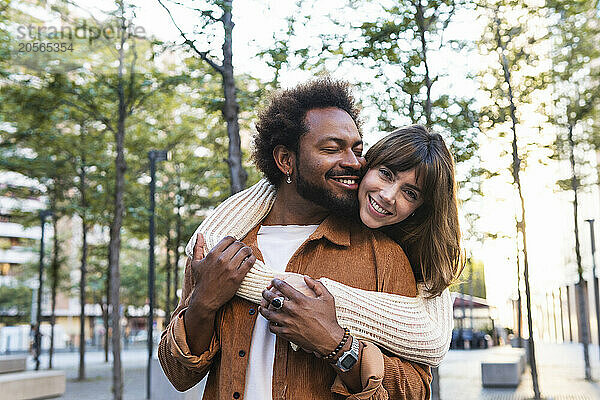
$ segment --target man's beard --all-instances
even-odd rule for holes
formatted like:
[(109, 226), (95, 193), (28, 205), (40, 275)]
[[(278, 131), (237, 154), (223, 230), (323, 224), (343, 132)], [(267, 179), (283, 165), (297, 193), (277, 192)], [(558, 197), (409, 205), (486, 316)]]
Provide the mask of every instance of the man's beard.
[[(296, 186), (298, 194), (305, 199), (310, 201), (328, 210), (334, 215), (350, 217), (358, 217), (358, 200), (357, 191), (348, 191), (339, 197), (335, 196), (330, 190), (304, 179), (301, 164), (297, 162), (298, 172), (296, 182)], [(347, 171), (343, 175), (359, 175), (358, 171)], [(337, 175), (327, 172), (326, 178)]]

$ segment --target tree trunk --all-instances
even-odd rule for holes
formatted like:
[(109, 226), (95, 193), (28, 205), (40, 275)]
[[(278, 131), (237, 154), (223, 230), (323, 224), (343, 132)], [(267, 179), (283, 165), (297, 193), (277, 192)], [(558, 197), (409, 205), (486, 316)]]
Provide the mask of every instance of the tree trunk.
[[(85, 295), (86, 279), (87, 245), (87, 205), (85, 195), (85, 156), (82, 155), (82, 164), (80, 172), (80, 188), (82, 217), (82, 250), (80, 272), (79, 292), (80, 298), (80, 331), (79, 354), (79, 363), (78, 380), (85, 380), (85, 307), (86, 299)], [(82, 143), (83, 141), (83, 130), (82, 132)]]
[(518, 219), (516, 225), (517, 232), (522, 232), (524, 272), (523, 270), (525, 287), (528, 329), (529, 338), (528, 353), (528, 357), (531, 369), (533, 391), (535, 400), (541, 399), (540, 394), (534, 345), (532, 315), (531, 308), (531, 297), (529, 279), (529, 272), (526, 231), (525, 207), (520, 178), (520, 158), (518, 153), (517, 126), (516, 108), (512, 89), (510, 71), (505, 53), (505, 48), (500, 31), (500, 22), (497, 15), (495, 19), (496, 25), (496, 38), (498, 46), (500, 50), (500, 60), (504, 75), (505, 82), (508, 87), (508, 99), (510, 103), (510, 116), (512, 124), (511, 128), (513, 133), (512, 148), (512, 171), (514, 183), (516, 187), (520, 201), (521, 212), (520, 221)]
[(426, 93), (425, 108), (426, 126), (430, 128), (432, 125), (432, 110), (431, 91), (432, 83), (429, 70), (427, 55), (427, 44), (425, 35), (427, 27), (425, 25), (425, 19), (422, 1), (419, 0), (416, 6), (416, 21), (419, 33), (420, 41), (421, 42), (422, 58), (425, 69), (425, 77)]
[(176, 309), (178, 302), (178, 297), (177, 293), (178, 289), (179, 269), (179, 248), (181, 241), (181, 230), (182, 226), (181, 215), (181, 181), (178, 177), (178, 189), (177, 204), (176, 227), (176, 233), (174, 247), (174, 288), (173, 305), (173, 309)]
[(113, 388), (114, 400), (122, 400), (122, 392), (123, 388), (121, 359), (120, 356), (121, 345), (120, 340), (121, 336), (120, 321), (120, 300), (119, 296), (120, 282), (119, 257), (121, 236), (120, 231), (122, 223), (124, 204), (123, 198), (124, 182), (124, 171), (126, 166), (124, 158), (123, 147), (123, 139), (121, 134), (117, 134), (116, 180), (115, 201), (115, 215), (112, 223), (111, 236), (109, 246), (111, 250), (110, 266), (111, 274), (110, 288), (112, 312), (111, 314), (112, 336), (113, 370)]
[(243, 167), (242, 162), (241, 142), (239, 132), (239, 127), (238, 116), (239, 108), (236, 97), (236, 86), (234, 76), (232, 58), (232, 33), (234, 25), (232, 18), (232, 0), (225, 0), (223, 3), (223, 14), (222, 18), (225, 36), (222, 48), (223, 56), (222, 74), (224, 95), (225, 101), (222, 112), (227, 125), (227, 130), (229, 141), (228, 161), (230, 173), (230, 189), (232, 194), (239, 192), (245, 188), (247, 178), (247, 174)]
[(552, 308), (554, 327), (555, 339), (555, 343), (559, 343), (558, 340), (558, 332), (556, 312), (556, 299), (555, 292), (553, 289), (552, 294)]
[[(520, 179), (518, 179), (517, 184), (521, 206), (521, 220), (519, 224), (521, 229), (523, 244), (524, 272), (524, 278), (526, 298), (527, 317), (529, 338), (528, 349), (528, 356), (531, 369), (532, 380), (534, 391), (534, 397), (536, 400), (541, 398), (540, 394), (535, 353), (535, 348), (533, 334), (533, 327), (531, 307), (531, 296), (529, 278), (529, 272), (526, 236), (525, 215), (524, 201), (521, 190)], [(516, 131), (515, 133), (513, 149), (516, 148)]]
[(57, 222), (58, 220), (56, 208), (55, 207), (52, 217), (53, 229), (53, 253), (51, 273), (52, 277), (51, 290), (51, 310), (50, 323), (51, 327), (49, 357), (49, 369), (53, 369), (54, 340), (55, 316), (57, 288), (58, 282), (59, 252), (58, 235)]
[(564, 327), (564, 319), (563, 304), (562, 287), (559, 287), (559, 296), (560, 316), (561, 335), (562, 343), (566, 342), (565, 338)]
[(578, 216), (578, 185), (575, 168), (573, 129), (573, 124), (569, 124), (568, 131), (569, 152), (571, 168), (571, 184), (574, 195), (573, 208), (575, 243), (575, 249), (579, 281), (577, 285), (577, 290), (578, 294), (577, 298), (579, 310), (578, 316), (580, 321), (579, 326), (581, 330), (580, 336), (583, 346), (585, 369), (585, 380), (591, 380), (591, 370), (589, 354), (589, 326), (587, 310), (587, 298), (583, 288), (585, 284), (583, 276), (583, 268), (581, 258), (579, 237)]
[(170, 318), (171, 292), (171, 272), (172, 268), (170, 255), (172, 242), (171, 233), (171, 225), (169, 224), (167, 228), (166, 253), (165, 269), (166, 271), (166, 287), (165, 314), (165, 318), (163, 324), (163, 328), (166, 328), (169, 322)]
[(123, 3), (119, 2), (121, 9), (121, 18), (119, 55), (118, 76), (118, 122), (115, 134), (116, 152), (115, 166), (116, 170), (115, 179), (114, 216), (111, 227), (111, 236), (109, 245), (110, 253), (111, 286), (112, 320), (113, 380), (113, 400), (122, 400), (123, 394), (123, 383), (121, 357), (120, 295), (120, 272), (119, 263), (121, 239), (121, 231), (124, 209), (124, 191), (126, 164), (124, 153), (125, 124), (127, 114), (123, 80), (125, 59), (124, 46), (126, 39), (126, 28), (124, 14)]
[[(104, 348), (105, 362), (109, 361), (108, 353), (109, 355), (109, 316), (111, 300), (110, 292), (111, 290), (111, 269), (110, 265), (111, 255), (111, 249), (109, 245), (108, 252), (108, 263), (107, 274), (105, 282), (105, 295), (106, 299), (105, 304), (103, 310), (103, 320), (105, 333), (104, 336)], [(110, 237), (112, 237), (112, 228), (110, 231)]]
[(470, 327), (472, 331), (474, 330), (473, 309), (473, 263), (471, 257), (469, 257), (469, 263), (468, 261), (469, 269), (469, 297), (470, 301), (469, 305)]
[(223, 12), (222, 16), (216, 20), (220, 21), (223, 25), (224, 33), (224, 40), (222, 45), (223, 59), (222, 65), (212, 60), (208, 54), (196, 48), (193, 41), (189, 39), (176, 23), (169, 9), (159, 0), (159, 4), (167, 11), (176, 27), (178, 28), (184, 40), (196, 54), (212, 68), (221, 75), (224, 97), (224, 104), (221, 112), (226, 123), (229, 142), (228, 149), (228, 163), (230, 175), (230, 189), (232, 194), (236, 193), (244, 189), (247, 178), (247, 174), (243, 167), (242, 161), (241, 142), (239, 132), (239, 123), (238, 119), (239, 107), (236, 97), (236, 87), (233, 69), (232, 56), (232, 34), (234, 26), (232, 19), (232, 6), (233, 0), (223, 0), (217, 4)]
[(42, 337), (41, 333), (42, 313), (41, 305), (43, 296), (44, 268), (44, 257), (45, 253), (44, 249), (45, 239), (45, 220), (47, 213), (46, 209), (39, 213), (41, 229), (40, 246), (39, 254), (38, 285), (36, 293), (36, 303), (35, 324), (34, 326), (35, 330), (34, 343), (33, 348), (34, 346), (35, 371), (39, 370), (40, 366), (40, 359), (42, 347)]
[(517, 307), (518, 307), (517, 314), (518, 322), (517, 320), (518, 342), (518, 347), (523, 348), (522, 324), (523, 319), (522, 312), (522, 296), (520, 288), (520, 275), (521, 277), (520, 268), (520, 251), (518, 247), (518, 242), (516, 247), (517, 252), (516, 256), (517, 272), (517, 292), (518, 290)]
[(567, 298), (567, 313), (568, 317), (569, 333), (569, 341), (573, 343), (573, 334), (571, 316), (571, 306), (570, 297), (571, 290), (570, 292), (569, 286), (566, 286)]
[[(91, 333), (91, 344), (92, 346), (96, 346), (95, 324), (95, 316), (89, 316), (89, 329)], [(100, 303), (100, 301), (95, 301), (91, 304), (96, 304)]]

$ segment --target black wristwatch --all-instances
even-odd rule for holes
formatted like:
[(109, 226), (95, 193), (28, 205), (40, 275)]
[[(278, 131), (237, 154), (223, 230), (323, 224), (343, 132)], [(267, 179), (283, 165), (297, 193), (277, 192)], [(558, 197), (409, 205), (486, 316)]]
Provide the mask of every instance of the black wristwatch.
[(350, 370), (357, 362), (359, 358), (359, 347), (360, 345), (358, 339), (352, 337), (351, 349), (343, 353), (337, 360), (336, 365), (342, 372), (346, 372)]

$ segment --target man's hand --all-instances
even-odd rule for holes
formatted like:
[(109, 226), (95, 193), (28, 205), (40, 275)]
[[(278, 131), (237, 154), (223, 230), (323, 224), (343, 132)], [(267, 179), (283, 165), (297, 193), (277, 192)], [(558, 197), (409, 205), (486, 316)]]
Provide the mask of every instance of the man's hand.
[(217, 310), (234, 296), (244, 277), (256, 260), (250, 248), (231, 237), (224, 237), (207, 255), (203, 236), (198, 234), (190, 266), (192, 270), (193, 280), (195, 285), (192, 291), (187, 309), (184, 315), (184, 323), (186, 334), (186, 340), (192, 354), (199, 355), (208, 350), (214, 331), (214, 321)]
[(256, 261), (256, 257), (252, 254), (252, 250), (241, 242), (230, 236), (224, 238), (203, 258), (197, 255), (205, 253), (203, 236), (199, 233), (194, 249), (194, 257), (191, 264), (195, 285), (191, 297), (189, 307), (209, 313), (214, 313), (234, 296), (246, 274)]
[[(306, 296), (282, 280), (276, 279), (272, 280), (273, 288), (263, 290), (263, 297), (259, 311), (269, 322), (269, 328), (272, 333), (296, 344), (308, 352), (314, 352), (323, 356), (334, 350), (344, 335), (344, 330), (339, 325), (336, 319), (334, 298), (322, 283), (305, 275), (304, 281), (315, 297)], [(275, 310), (270, 304), (273, 299), (281, 294), (285, 299), (281, 309)]]

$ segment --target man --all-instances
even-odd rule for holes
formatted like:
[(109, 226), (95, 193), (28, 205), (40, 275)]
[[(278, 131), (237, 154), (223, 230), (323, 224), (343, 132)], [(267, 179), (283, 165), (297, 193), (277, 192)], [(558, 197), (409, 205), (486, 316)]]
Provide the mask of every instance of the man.
[[(372, 344), (354, 339), (337, 322), (333, 298), (321, 283), (305, 277), (315, 296), (306, 296), (280, 280), (273, 280), (274, 289), (263, 291), (264, 301), (258, 309), (254, 304), (234, 296), (244, 276), (258, 257), (272, 268), (318, 277), (324, 276), (358, 288), (415, 296), (416, 287), (411, 268), (401, 248), (385, 235), (369, 230), (356, 219), (356, 194), (360, 177), (363, 146), (359, 130), (358, 112), (346, 83), (321, 78), (276, 95), (258, 119), (254, 158), (257, 166), (278, 189), (277, 198), (268, 216), (239, 243), (230, 237), (225, 238), (202, 258), (202, 240), (197, 240), (193, 259), (188, 259), (181, 301), (168, 328), (163, 334), (159, 348), (159, 359), (168, 378), (178, 390), (187, 390), (209, 373), (204, 399), (385, 399), (429, 399), (429, 368), (384, 354)], [(288, 342), (297, 343), (304, 351), (294, 352)]]

